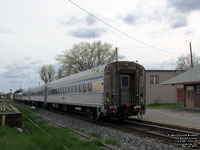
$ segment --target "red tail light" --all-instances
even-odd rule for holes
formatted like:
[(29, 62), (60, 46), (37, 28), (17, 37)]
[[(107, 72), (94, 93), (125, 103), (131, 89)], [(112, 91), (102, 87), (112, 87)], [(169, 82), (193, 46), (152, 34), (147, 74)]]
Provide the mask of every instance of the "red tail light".
[(129, 108), (131, 104), (129, 103), (125, 105), (128, 107)]

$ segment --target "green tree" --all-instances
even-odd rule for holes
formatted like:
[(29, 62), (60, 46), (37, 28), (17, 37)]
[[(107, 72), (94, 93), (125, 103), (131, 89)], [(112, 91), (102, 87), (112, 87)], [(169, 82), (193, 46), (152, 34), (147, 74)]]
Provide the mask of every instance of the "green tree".
[[(181, 70), (187, 70), (191, 68), (191, 59), (190, 54), (185, 54), (187, 55), (183, 55), (177, 58), (176, 65), (176, 69)], [(199, 64), (200, 64), (200, 57), (198, 56), (194, 53), (193, 54), (193, 58), (192, 56), (193, 60), (193, 65), (194, 67)]]
[(44, 82), (45, 84), (49, 82), (54, 80), (55, 74), (55, 70), (53, 66), (54, 65), (47, 64), (49, 65), (43, 65), (39, 73), (40, 73), (40, 77)]
[[(61, 66), (58, 71), (58, 78), (60, 78), (89, 69), (105, 64), (112, 62), (116, 60), (116, 52), (113, 48), (111, 44), (105, 43), (103, 43), (100, 41), (91, 43), (86, 42), (82, 42), (78, 44), (74, 44), (72, 48), (68, 50), (63, 51), (63, 53), (59, 55), (57, 55), (56, 59), (59, 63)], [(119, 56), (119, 59), (124, 58), (121, 56)]]

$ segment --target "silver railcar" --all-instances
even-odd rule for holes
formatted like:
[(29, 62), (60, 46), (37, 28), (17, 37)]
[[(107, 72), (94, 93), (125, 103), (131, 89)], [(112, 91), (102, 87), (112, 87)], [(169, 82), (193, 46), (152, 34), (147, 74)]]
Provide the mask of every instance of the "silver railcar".
[(105, 117), (123, 119), (129, 116), (134, 115), (143, 115), (145, 112), (145, 106), (146, 102), (145, 97), (145, 71), (144, 67), (134, 62), (120, 61), (97, 67), (92, 69), (68, 76), (58, 80), (53, 81), (43, 86), (32, 88), (26, 91), (22, 95), (22, 99), (28, 101), (39, 104), (43, 104), (49, 107), (54, 107), (65, 110), (77, 111), (85, 113), (89, 116), (93, 118)]

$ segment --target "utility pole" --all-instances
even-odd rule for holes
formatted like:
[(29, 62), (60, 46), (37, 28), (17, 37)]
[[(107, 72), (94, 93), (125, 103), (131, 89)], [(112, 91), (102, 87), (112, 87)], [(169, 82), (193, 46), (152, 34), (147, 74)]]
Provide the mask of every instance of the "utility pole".
[(115, 48), (116, 52), (116, 60), (118, 63), (118, 48), (117, 47)]
[(191, 63), (191, 68), (193, 68), (193, 63), (192, 50), (192, 46), (190, 41), (189, 45), (190, 47), (190, 51)]

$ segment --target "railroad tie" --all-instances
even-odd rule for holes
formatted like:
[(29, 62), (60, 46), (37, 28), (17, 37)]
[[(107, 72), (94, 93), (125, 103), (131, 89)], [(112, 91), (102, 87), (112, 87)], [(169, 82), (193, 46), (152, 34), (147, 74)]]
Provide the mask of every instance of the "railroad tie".
[(5, 105), (3, 105), (3, 111), (6, 111)]
[(11, 112), (11, 109), (7, 106), (5, 106), (6, 109)]

